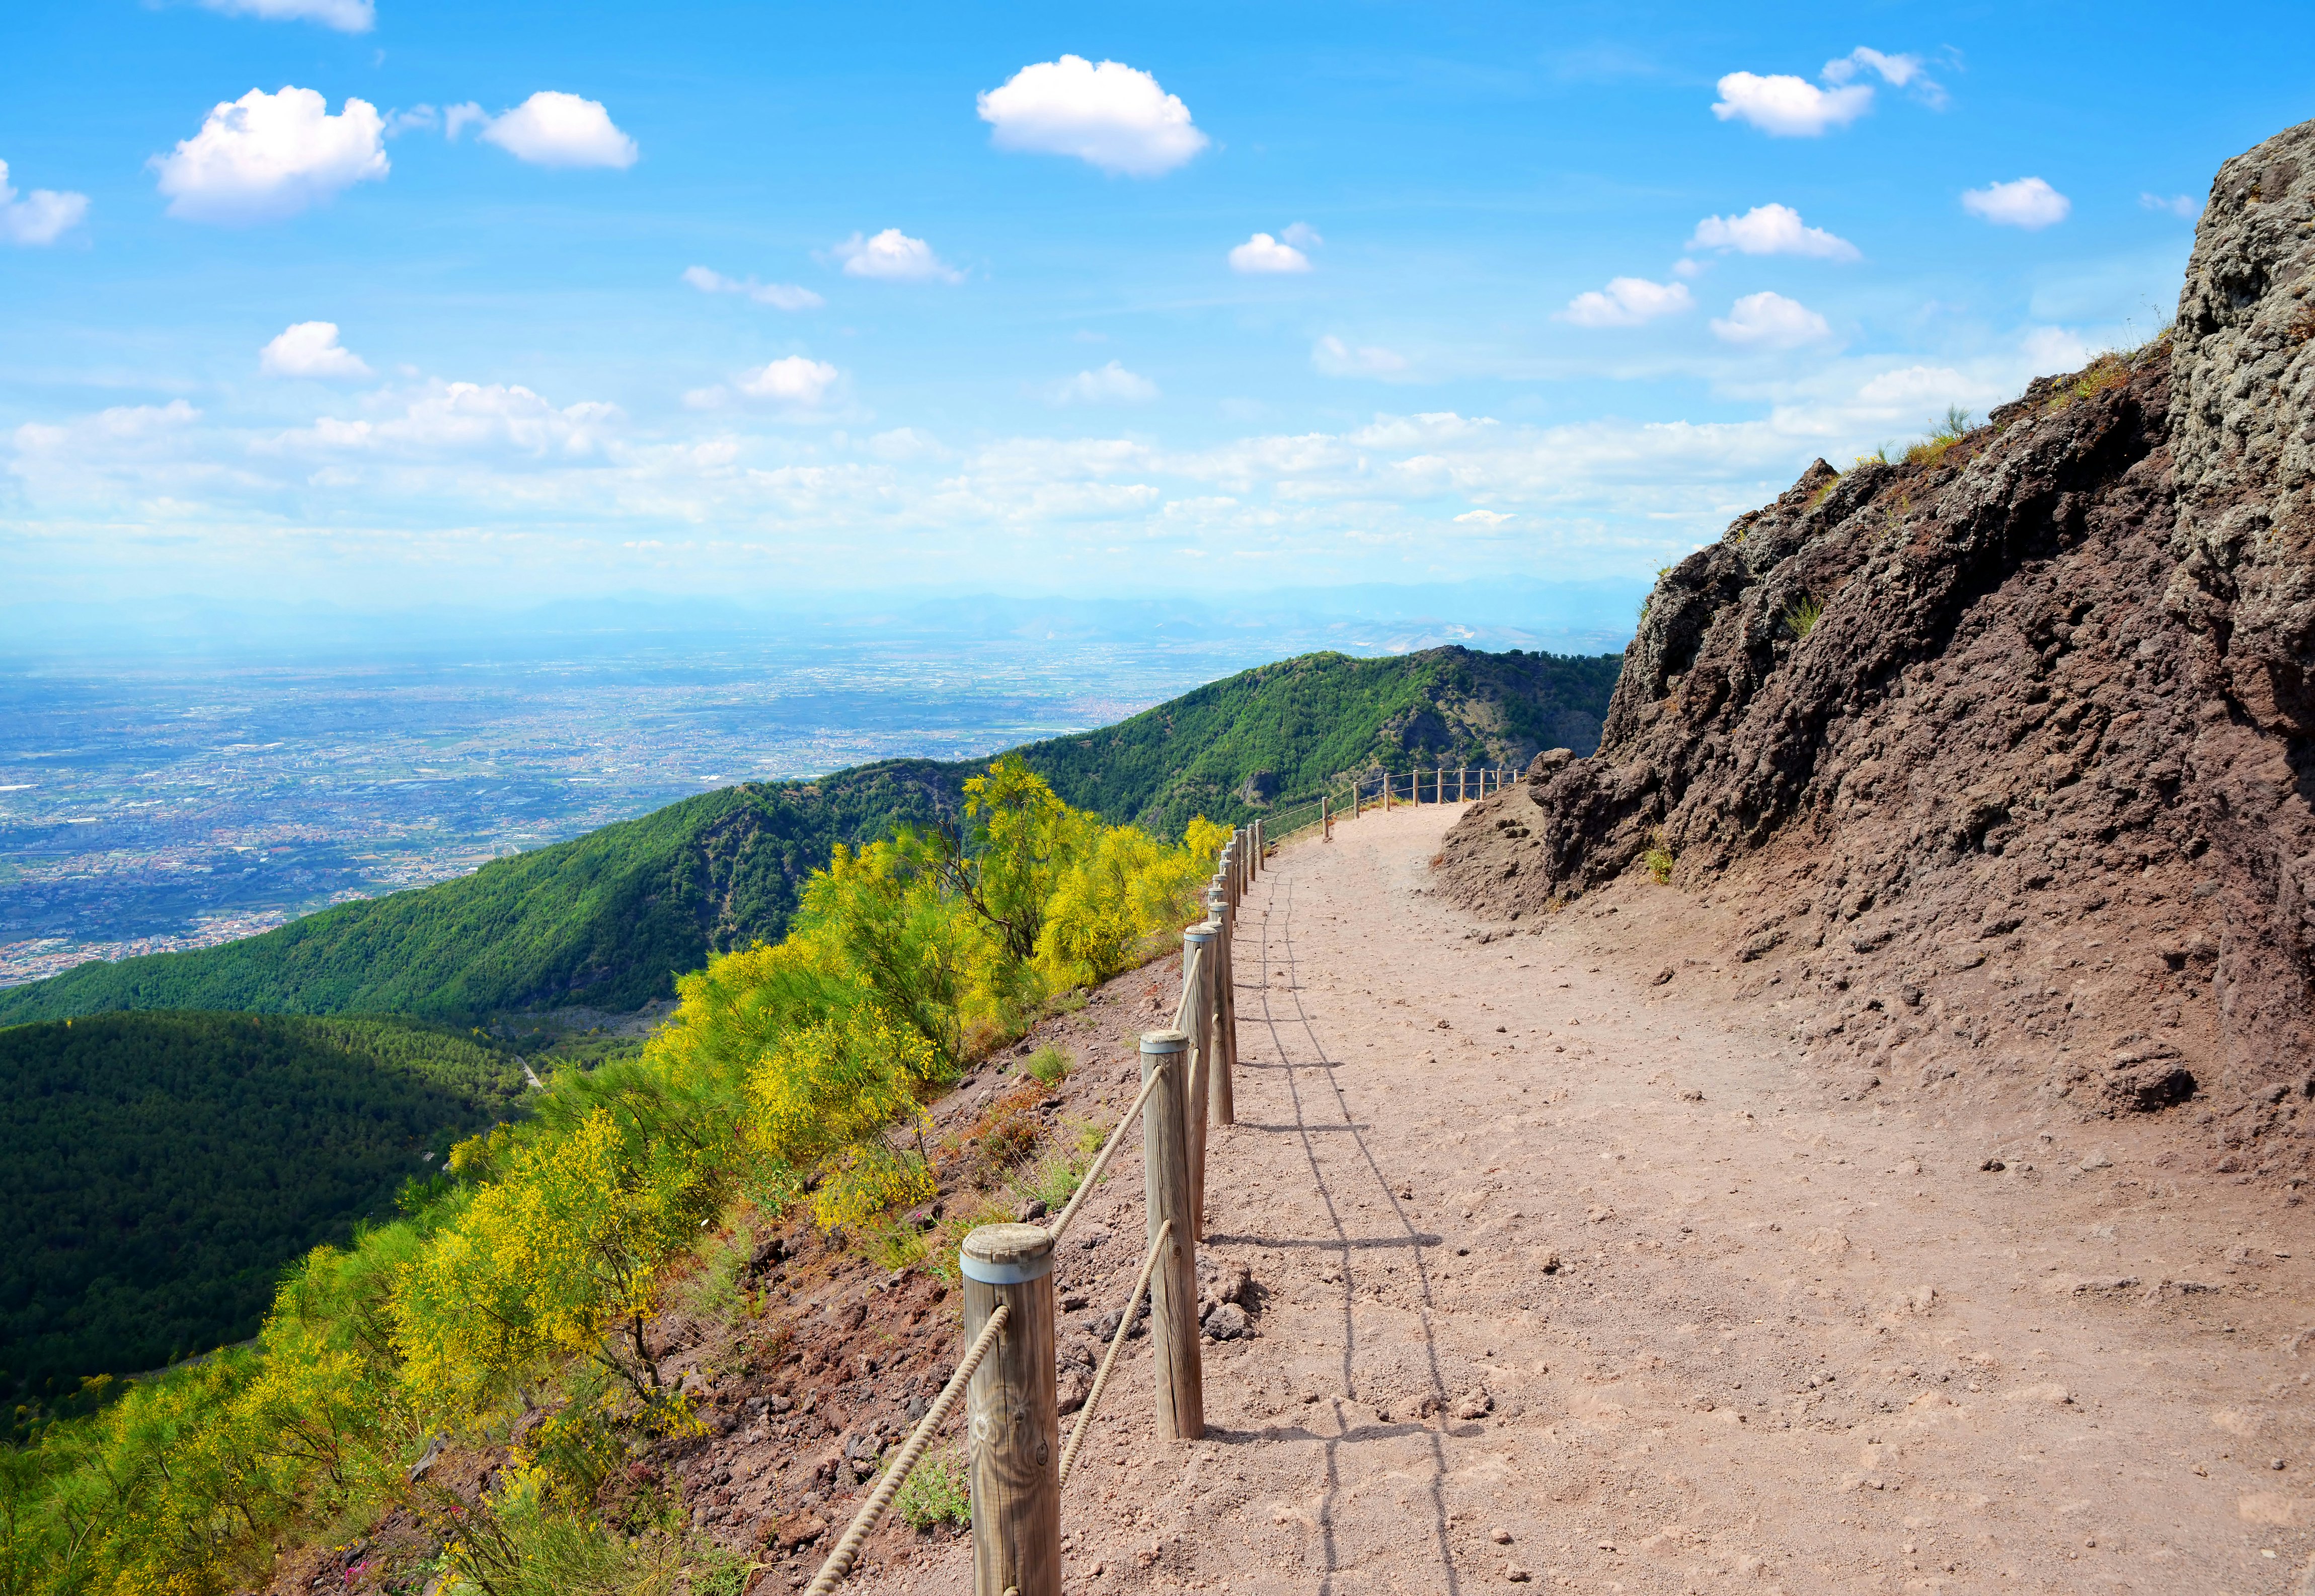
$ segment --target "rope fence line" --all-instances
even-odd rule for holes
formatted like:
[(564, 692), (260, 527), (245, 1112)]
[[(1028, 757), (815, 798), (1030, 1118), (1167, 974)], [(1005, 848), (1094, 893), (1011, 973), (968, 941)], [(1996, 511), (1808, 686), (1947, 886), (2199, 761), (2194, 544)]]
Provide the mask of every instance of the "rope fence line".
[(1119, 1326), (1111, 1341), (1060, 1459), (1056, 1488), (1064, 1487), (1124, 1343), (1135, 1322), (1140, 1305), (1149, 1286), (1155, 1270), (1173, 1235), (1171, 1221), (1165, 1222), (1151, 1245)]
[[(964, 1237), (959, 1256), (969, 1349), (811, 1584), (808, 1596), (830, 1596), (961, 1399), (966, 1399), (975, 1590), (1013, 1596), (1060, 1596), (1060, 1492), (1075, 1466), (1147, 1296), (1160, 1440), (1198, 1440), (1205, 1432), (1194, 1252), (1203, 1238), (1203, 1169), (1208, 1124), (1233, 1123), (1237, 1048), (1232, 941), (1237, 913), (1278, 839), (1315, 829), (1328, 836), (1340, 809), (1332, 792), (1240, 827), (1222, 849), (1204, 899), (1209, 918), (1184, 929), (1182, 989), (1171, 1026), (1140, 1037), (1141, 1085), (1060, 1213), (1047, 1224), (983, 1225)], [(1143, 1130), (1147, 1255), (1065, 1448), (1059, 1441), (1052, 1252), (1104, 1177), (1138, 1119)], [(1395, 776), (1347, 783), (1353, 819), (1377, 781), (1381, 806), (1391, 803)], [(1433, 802), (1445, 802), (1451, 773), (1458, 795), (1470, 792), (1470, 772), (1431, 772)], [(1478, 773), (1477, 794), (1503, 785), (1508, 772), (1494, 767)], [(1407, 777), (1410, 801), (1421, 788), (1421, 775)]]
[(862, 1545), (879, 1522), (1008, 1321), (1009, 1310), (1001, 1304), (989, 1318), (866, 1503), (860, 1509), (811, 1585), (808, 1596), (827, 1596), (847, 1574)]

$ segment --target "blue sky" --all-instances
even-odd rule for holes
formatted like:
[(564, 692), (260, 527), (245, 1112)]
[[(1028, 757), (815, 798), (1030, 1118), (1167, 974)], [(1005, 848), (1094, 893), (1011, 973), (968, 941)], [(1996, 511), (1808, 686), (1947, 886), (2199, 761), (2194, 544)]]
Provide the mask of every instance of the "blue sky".
[(1113, 594), (1388, 581), (1643, 575), (1707, 539), (1807, 466), (1918, 435), (1955, 403), (1981, 413), (2036, 374), (2150, 335), (2166, 320), (2215, 164), (2315, 110), (2315, 21), (2303, 6), (2251, 5), (2205, 29), (2159, 6), (1084, 6), (456, 5), (402, 0), (79, 1), (13, 20), (0, 117), (0, 560), (7, 604), (209, 594), (393, 607), (642, 592), (787, 599), (860, 587)]

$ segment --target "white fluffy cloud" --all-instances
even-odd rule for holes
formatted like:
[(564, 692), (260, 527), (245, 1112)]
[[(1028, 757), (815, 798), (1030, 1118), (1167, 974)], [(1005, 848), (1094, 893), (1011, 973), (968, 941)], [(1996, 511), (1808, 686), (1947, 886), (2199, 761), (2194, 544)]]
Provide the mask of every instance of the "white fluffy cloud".
[(2202, 202), (2186, 194), (2166, 196), (2142, 191), (2139, 197), (2142, 208), (2166, 213), (2183, 218), (2190, 219), (2199, 215), (2202, 208)]
[(2038, 230), (2064, 220), (2071, 211), (2071, 200), (2037, 175), (2006, 182), (1996, 182), (1982, 189), (1965, 191), (1961, 200), (1965, 209), (1994, 225), (2015, 226), (2027, 230)]
[(1722, 76), (1716, 84), (1720, 98), (1711, 108), (1720, 120), (1743, 120), (1775, 137), (1814, 137), (1855, 120), (1870, 109), (1874, 93), (1869, 85), (1853, 84), (1822, 87), (1798, 76), (1785, 75), (1761, 75), (1741, 71)]
[(1210, 143), (1180, 98), (1166, 93), (1151, 74), (1109, 59), (1096, 65), (1072, 54), (1024, 67), (1002, 86), (978, 95), (979, 115), (992, 126), (992, 143), (1000, 149), (1076, 156), (1113, 175), (1158, 176), (1184, 164)]
[(1604, 290), (1585, 291), (1571, 300), (1562, 316), (1574, 324), (1590, 327), (1632, 326), (1691, 308), (1695, 301), (1684, 283), (1659, 284), (1647, 279), (1627, 277), (1612, 279)]
[(21, 196), (8, 182), (9, 171), (5, 161), (0, 161), (0, 241), (20, 245), (40, 246), (50, 244), (84, 218), (89, 202), (85, 194), (38, 189)]
[(1698, 225), (1687, 248), (1710, 248), (1757, 255), (1789, 254), (1849, 262), (1862, 258), (1856, 246), (1823, 229), (1805, 226), (1797, 211), (1782, 204), (1772, 203), (1756, 208), (1741, 216), (1707, 217)]
[(826, 302), (818, 293), (797, 285), (759, 282), (752, 276), (744, 280), (732, 279), (704, 266), (694, 265), (681, 273), (682, 280), (703, 292), (743, 295), (754, 302), (792, 312), (820, 307)]
[(1312, 266), (1303, 251), (1267, 233), (1256, 232), (1245, 243), (1232, 248), (1228, 253), (1228, 262), (1233, 270), (1246, 274), (1275, 274), (1308, 272)]
[(169, 214), (189, 220), (238, 225), (289, 216), (327, 200), (355, 182), (383, 179), (389, 170), (379, 113), (367, 102), (349, 97), (339, 115), (329, 115), (325, 97), (314, 90), (286, 86), (274, 94), (253, 89), (235, 102), (219, 103), (208, 113), (200, 131), (166, 155), (153, 157), (160, 192), (170, 198)]
[(1335, 335), (1328, 334), (1318, 339), (1313, 348), (1312, 365), (1324, 375), (1342, 377), (1394, 377), (1406, 373), (1409, 362), (1403, 356), (1388, 349), (1377, 346), (1350, 346)]
[(1858, 81), (1870, 74), (1932, 108), (1941, 108), (1947, 99), (1943, 89), (1927, 75), (1920, 58), (1859, 47), (1849, 55), (1828, 62), (1821, 72), (1822, 85), (1796, 75), (1734, 72), (1718, 79), (1719, 99), (1711, 109), (1721, 120), (1741, 120), (1776, 137), (1815, 137), (1854, 121), (1873, 107), (1875, 90), (1869, 83)]
[(834, 247), (833, 253), (847, 275), (884, 280), (962, 282), (963, 274), (942, 262), (926, 241), (907, 235), (896, 228), (888, 228), (871, 237), (857, 233)]
[(1715, 335), (1730, 343), (1762, 349), (1785, 349), (1829, 339), (1832, 331), (1824, 317), (1796, 302), (1775, 293), (1764, 291), (1738, 298), (1726, 319), (1715, 318), (1710, 324)]
[(835, 366), (800, 356), (790, 356), (770, 362), (740, 379), (739, 389), (751, 397), (772, 400), (783, 405), (802, 409), (817, 409), (839, 382), (841, 375)]
[(1099, 369), (1083, 371), (1056, 386), (1051, 395), (1054, 403), (1066, 404), (1134, 403), (1147, 403), (1160, 396), (1156, 384), (1123, 368), (1120, 362), (1113, 359)]
[(741, 374), (729, 387), (721, 385), (687, 393), (684, 403), (694, 410), (718, 410), (738, 400), (766, 408), (784, 421), (827, 420), (829, 407), (844, 386), (843, 373), (836, 366), (803, 356), (787, 356)]
[(309, 21), (341, 31), (363, 33), (375, 26), (374, 0), (200, 0), (206, 8), (233, 15), (245, 15), (271, 21)]
[(260, 359), (261, 369), (268, 375), (298, 377), (359, 377), (370, 375), (369, 366), (340, 343), (340, 329), (335, 323), (315, 321), (293, 324), (262, 347)]
[[(604, 167), (625, 170), (640, 158), (636, 142), (615, 126), (603, 103), (561, 91), (536, 92), (519, 106), (487, 120), (479, 137), (528, 163), (550, 167)], [(462, 116), (466, 106), (451, 111), (453, 137), (457, 126), (473, 118)]]

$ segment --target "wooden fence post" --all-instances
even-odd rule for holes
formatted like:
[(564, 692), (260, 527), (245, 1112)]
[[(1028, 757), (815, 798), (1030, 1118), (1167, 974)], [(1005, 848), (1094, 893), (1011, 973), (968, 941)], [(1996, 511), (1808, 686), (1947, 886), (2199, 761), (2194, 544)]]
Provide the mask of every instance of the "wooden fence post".
[(1331, 841), (1332, 816), (1329, 795), (1322, 794), (1321, 803), (1322, 812), (1322, 841)]
[(1391, 806), (1391, 776), (1387, 770), (1382, 776), (1383, 810), (1387, 814), (1389, 811)]
[(1185, 928), (1183, 936), (1185, 970), (1193, 949), (1201, 954), (1197, 984), (1190, 994), (1190, 1050), (1183, 1097), (1192, 1240), (1202, 1243), (1206, 1126), (1205, 1102), (1215, 1068), (1218, 1040), (1212, 1020), (1221, 955), (1222, 936), (1220, 926), (1211, 918)]
[[(1153, 1361), (1158, 1427), (1160, 1440), (1196, 1440), (1203, 1437), (1202, 1380), (1189, 1199), (1183, 1086), (1189, 1037), (1178, 1029), (1145, 1033), (1140, 1041), (1142, 1079), (1159, 1077), (1144, 1107), (1145, 1213), (1148, 1237), (1154, 1240), (1162, 1226), (1170, 1221), (1174, 1228), (1151, 1281)], [(975, 1596), (1000, 1596), (995, 1592), (977, 1592)]]
[(1210, 1075), (1208, 1105), (1213, 1123), (1234, 1124), (1234, 1081), (1239, 1061), (1235, 1006), (1234, 946), (1236, 927), (1234, 909), (1225, 901), (1208, 897), (1209, 918), (1219, 930), (1219, 956), (1215, 965), (1217, 979), (1212, 989), (1214, 1026), (1216, 1037), (1215, 1068)]
[(963, 1334), (969, 1346), (1000, 1302), (1007, 1305), (1008, 1320), (968, 1386), (969, 1476), (976, 1596), (1000, 1596), (1009, 1589), (1023, 1596), (1060, 1596), (1059, 1447), (1051, 1234), (1041, 1226), (1001, 1223), (969, 1232), (961, 1249)]

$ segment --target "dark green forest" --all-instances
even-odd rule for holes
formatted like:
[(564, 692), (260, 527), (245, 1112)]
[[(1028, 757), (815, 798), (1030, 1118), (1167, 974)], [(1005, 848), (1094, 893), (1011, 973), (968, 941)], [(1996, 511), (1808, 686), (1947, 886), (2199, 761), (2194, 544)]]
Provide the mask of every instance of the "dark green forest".
[[(701, 795), (430, 887), (336, 907), (261, 935), (217, 947), (89, 965), (0, 994), (0, 1024), (146, 1008), (410, 1015), (449, 1021), (576, 1005), (628, 1011), (672, 994), (674, 978), (721, 951), (783, 935), (803, 882), (838, 842), (858, 844), (955, 816), (963, 782), (987, 763), (898, 760), (861, 767), (812, 781), (746, 785)], [(1248, 779), (1266, 774), (1278, 799), (1307, 796), (1350, 773), (1483, 763), (1522, 764), (1543, 747), (1593, 748), (1621, 659), (1441, 649), (1384, 660), (1316, 653), (1239, 673), (1103, 730), (1028, 745), (1018, 751), (1070, 803), (1174, 837), (1195, 812), (1233, 826), (1263, 811), (1244, 794)]]
[(72, 1389), (79, 1374), (143, 1370), (254, 1334), (282, 1268), (317, 1243), (347, 1237), (358, 1219), (391, 1214), (401, 1183), (438, 1167), (452, 1140), (508, 1117), (524, 1083), (517, 1058), (467, 1033), (402, 1020), (144, 1012), (0, 1029), (0, 1202), (12, 1235), (0, 1255), (0, 1388), (12, 1398)]

